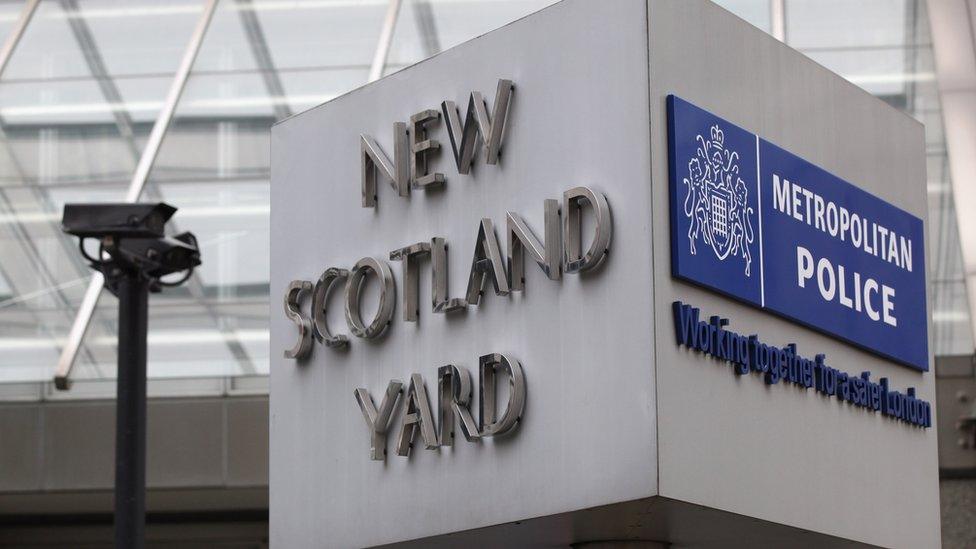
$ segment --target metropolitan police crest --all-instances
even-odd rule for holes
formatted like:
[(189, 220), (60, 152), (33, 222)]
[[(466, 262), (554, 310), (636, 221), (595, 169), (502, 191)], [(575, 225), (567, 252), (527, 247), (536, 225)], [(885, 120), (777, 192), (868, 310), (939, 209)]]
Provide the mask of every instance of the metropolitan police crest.
[(682, 180), (689, 190), (684, 203), (684, 213), (691, 220), (688, 233), (691, 254), (697, 255), (696, 243), (700, 239), (710, 246), (719, 260), (723, 261), (731, 257), (742, 257), (745, 262), (745, 276), (751, 276), (751, 245), (755, 239), (750, 218), (754, 210), (749, 204), (748, 187), (739, 175), (739, 153), (726, 148), (724, 132), (718, 125), (712, 125), (708, 140), (699, 133), (696, 156), (688, 161), (688, 177)]

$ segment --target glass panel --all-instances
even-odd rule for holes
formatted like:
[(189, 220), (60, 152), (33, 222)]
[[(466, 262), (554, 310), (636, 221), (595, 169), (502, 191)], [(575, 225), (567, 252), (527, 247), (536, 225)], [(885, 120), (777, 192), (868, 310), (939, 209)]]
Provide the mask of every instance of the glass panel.
[(739, 16), (755, 26), (768, 33), (772, 33), (771, 26), (771, 11), (770, 0), (713, 0), (718, 4)]
[(906, 30), (914, 21), (917, 0), (860, 0), (853, 2), (849, 0), (785, 0), (786, 24), (786, 36), (790, 45), (801, 50), (813, 47), (848, 48), (855, 47), (903, 47), (906, 43)]
[(552, 4), (556, 0), (405, 0), (400, 13), (385, 71), (388, 74), (518, 19)]
[(24, 4), (24, 0), (0, 0), (0, 45), (4, 44), (20, 17), (20, 14)]
[[(49, 381), (91, 273), (78, 252), (76, 240), (60, 233), (60, 215), (65, 201), (122, 201), (131, 175), (203, 5), (197, 0), (158, 2), (123, 0), (92, 0), (74, 3), (42, 1), (14, 53), (0, 83), (0, 258), (0, 382)], [(79, 358), (77, 373), (82, 377), (104, 377), (114, 373), (116, 329), (112, 318), (100, 317), (94, 321)], [(6, 25), (11, 3), (0, 2), (0, 25)], [(102, 305), (115, 307), (115, 299), (106, 293)]]
[[(255, 24), (251, 25), (259, 28), (267, 44), (270, 62), (277, 70), (281, 89), (286, 96), (283, 104), (293, 112), (300, 112), (364, 84), (376, 49), (388, 4), (387, 0), (361, 0), (357, 2), (312, 2), (306, 1), (254, 3)], [(296, 28), (314, 29), (314, 32), (295, 32)]]

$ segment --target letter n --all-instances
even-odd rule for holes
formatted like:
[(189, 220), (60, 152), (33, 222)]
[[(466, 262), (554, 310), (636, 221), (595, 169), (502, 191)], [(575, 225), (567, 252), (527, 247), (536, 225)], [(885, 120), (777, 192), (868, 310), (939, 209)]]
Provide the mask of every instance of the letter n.
[(400, 197), (409, 197), (410, 185), (410, 178), (409, 143), (406, 124), (402, 122), (395, 122), (394, 127), (394, 159), (392, 163), (373, 138), (365, 134), (361, 134), (361, 165), (362, 207), (375, 207), (377, 199), (377, 171), (381, 172), (389, 181)]

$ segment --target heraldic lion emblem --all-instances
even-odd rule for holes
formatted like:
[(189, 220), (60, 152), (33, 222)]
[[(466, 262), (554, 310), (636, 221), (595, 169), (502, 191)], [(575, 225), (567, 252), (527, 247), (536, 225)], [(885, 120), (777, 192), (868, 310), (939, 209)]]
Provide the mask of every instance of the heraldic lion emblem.
[(684, 204), (684, 213), (691, 221), (688, 232), (691, 254), (697, 254), (696, 243), (700, 239), (710, 246), (718, 259), (723, 261), (730, 257), (742, 257), (745, 262), (745, 276), (751, 276), (751, 245), (755, 239), (750, 217), (754, 210), (749, 204), (749, 191), (739, 174), (739, 153), (726, 149), (724, 133), (718, 125), (710, 127), (710, 137), (707, 141), (700, 133), (697, 137), (698, 145), (696, 156), (688, 162), (689, 176), (682, 181), (689, 188)]

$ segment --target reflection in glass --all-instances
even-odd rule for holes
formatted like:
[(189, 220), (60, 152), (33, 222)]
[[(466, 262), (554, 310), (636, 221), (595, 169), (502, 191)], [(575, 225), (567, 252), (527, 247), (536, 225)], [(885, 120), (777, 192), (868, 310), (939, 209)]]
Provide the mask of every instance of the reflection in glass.
[(770, 0), (713, 0), (719, 5), (737, 15), (753, 25), (768, 33), (772, 33), (771, 14), (771, 9)]
[(397, 24), (384, 74), (388, 74), (497, 28), (552, 4), (557, 0), (404, 0)]
[[(75, 240), (60, 233), (60, 212), (66, 201), (121, 201), (129, 180), (202, 6), (198, 1), (157, 2), (92, 0), (84, 2), (41, 2), (20, 41), (0, 82), (0, 258), (0, 382), (49, 380), (91, 272), (77, 253)], [(94, 319), (76, 369), (82, 377), (114, 374), (114, 316)], [(0, 21), (5, 21), (11, 4), (0, 1)]]

